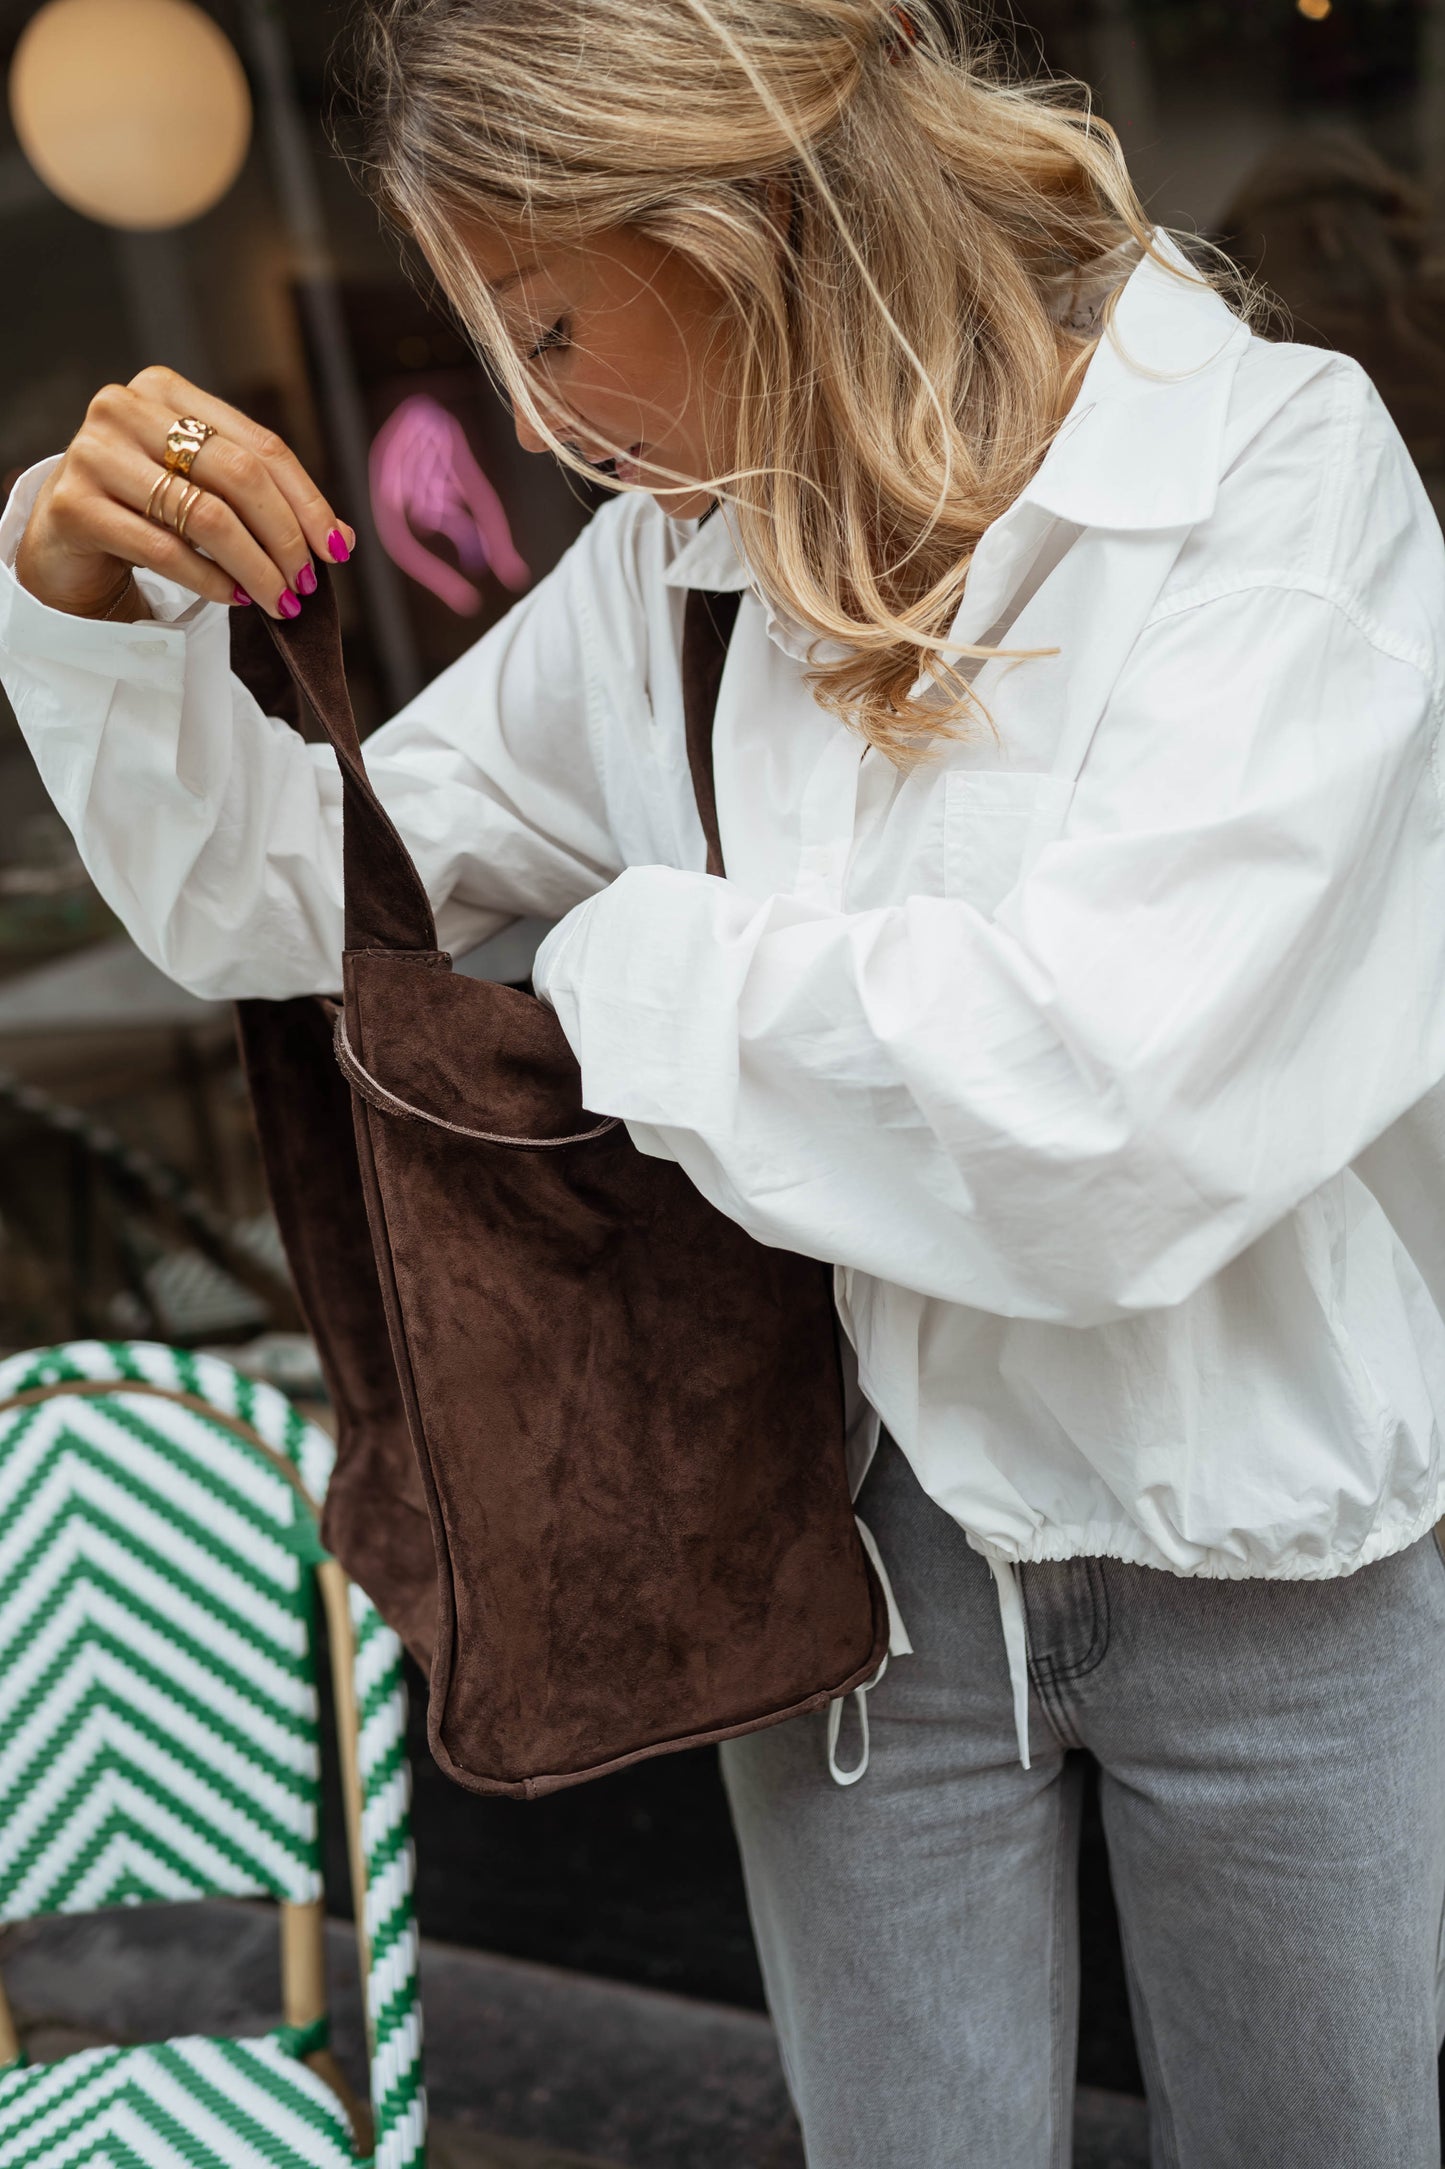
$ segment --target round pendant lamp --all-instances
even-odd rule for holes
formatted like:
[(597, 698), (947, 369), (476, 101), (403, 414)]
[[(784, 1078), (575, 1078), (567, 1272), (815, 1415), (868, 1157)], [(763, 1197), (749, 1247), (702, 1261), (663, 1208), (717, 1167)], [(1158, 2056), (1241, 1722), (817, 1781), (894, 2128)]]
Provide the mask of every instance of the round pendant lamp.
[(251, 103), (244, 70), (218, 24), (188, 0), (50, 0), (27, 24), (14, 55), (9, 85), (11, 115), (20, 146), (42, 181), (69, 206), (107, 225), (136, 231), (183, 225), (212, 207), (232, 186), (246, 155), (251, 131)]

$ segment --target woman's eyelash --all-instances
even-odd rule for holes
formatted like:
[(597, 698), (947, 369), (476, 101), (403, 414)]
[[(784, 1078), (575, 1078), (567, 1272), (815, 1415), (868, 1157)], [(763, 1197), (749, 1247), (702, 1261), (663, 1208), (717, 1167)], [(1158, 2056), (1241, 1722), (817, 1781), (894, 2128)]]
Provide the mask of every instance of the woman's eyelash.
[(557, 321), (528, 352), (526, 358), (532, 360), (540, 358), (544, 352), (560, 350), (568, 345), (568, 320), (564, 318)]

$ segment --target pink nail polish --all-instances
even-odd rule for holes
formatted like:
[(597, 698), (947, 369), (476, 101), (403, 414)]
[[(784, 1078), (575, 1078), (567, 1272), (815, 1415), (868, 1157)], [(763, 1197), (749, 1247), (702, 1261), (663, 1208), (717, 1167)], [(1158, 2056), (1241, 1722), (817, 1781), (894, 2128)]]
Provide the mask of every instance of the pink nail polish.
[(233, 589), (233, 603), (239, 606), (250, 606), (253, 599), (237, 584)]
[(334, 563), (346, 563), (351, 555), (351, 549), (340, 529), (333, 528), (326, 537), (328, 554)]
[(294, 581), (295, 590), (303, 597), (309, 597), (316, 592), (318, 584), (317, 574), (311, 562), (307, 561), (299, 570)]
[(278, 599), (278, 609), (281, 616), (289, 620), (299, 616), (301, 608), (300, 601), (290, 588), (285, 588)]

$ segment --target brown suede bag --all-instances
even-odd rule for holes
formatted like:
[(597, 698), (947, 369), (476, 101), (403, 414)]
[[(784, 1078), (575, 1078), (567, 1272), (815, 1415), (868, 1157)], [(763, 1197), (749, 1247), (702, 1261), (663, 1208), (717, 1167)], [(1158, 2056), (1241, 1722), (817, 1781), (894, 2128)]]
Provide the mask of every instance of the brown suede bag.
[[(887, 1650), (886, 1602), (853, 1520), (843, 1446), (843, 1397), (829, 1269), (757, 1242), (702, 1198), (677, 1165), (638, 1153), (624, 1126), (582, 1108), (579, 1068), (552, 1011), (528, 993), (454, 973), (414, 864), (368, 783), (345, 682), (334, 599), (323, 571), (321, 588), (291, 625), (265, 621), (289, 673), (337, 753), (344, 789), (345, 943), (342, 996), (237, 1003), (239, 1033), (272, 1201), (336, 1411), (339, 1453), (324, 1518), (324, 1539), (430, 1672), (429, 1741), (441, 1768), (476, 1791), (532, 1798), (646, 1757), (746, 1732), (822, 1706), (871, 1677)], [(688, 592), (683, 662), (689, 757), (713, 872), (722, 872), (712, 781), (712, 714), (738, 597)], [(236, 636), (237, 666), (271, 713), (282, 713), (274, 661), (253, 624)]]

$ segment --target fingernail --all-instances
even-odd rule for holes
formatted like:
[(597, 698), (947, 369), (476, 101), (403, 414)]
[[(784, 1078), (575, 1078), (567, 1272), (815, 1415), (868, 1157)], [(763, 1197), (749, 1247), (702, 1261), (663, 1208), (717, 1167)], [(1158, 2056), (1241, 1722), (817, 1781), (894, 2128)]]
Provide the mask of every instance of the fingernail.
[(333, 563), (342, 563), (348, 561), (352, 548), (339, 528), (333, 528), (327, 535), (327, 551)]
[(301, 604), (297, 597), (290, 588), (285, 588), (278, 599), (278, 609), (281, 616), (287, 619), (293, 619), (300, 614)]
[(311, 562), (307, 561), (300, 569), (295, 577), (294, 587), (302, 597), (309, 597), (316, 592), (318, 584), (317, 574)]
[(233, 603), (240, 606), (249, 606), (252, 602), (252, 598), (237, 584), (233, 589)]

